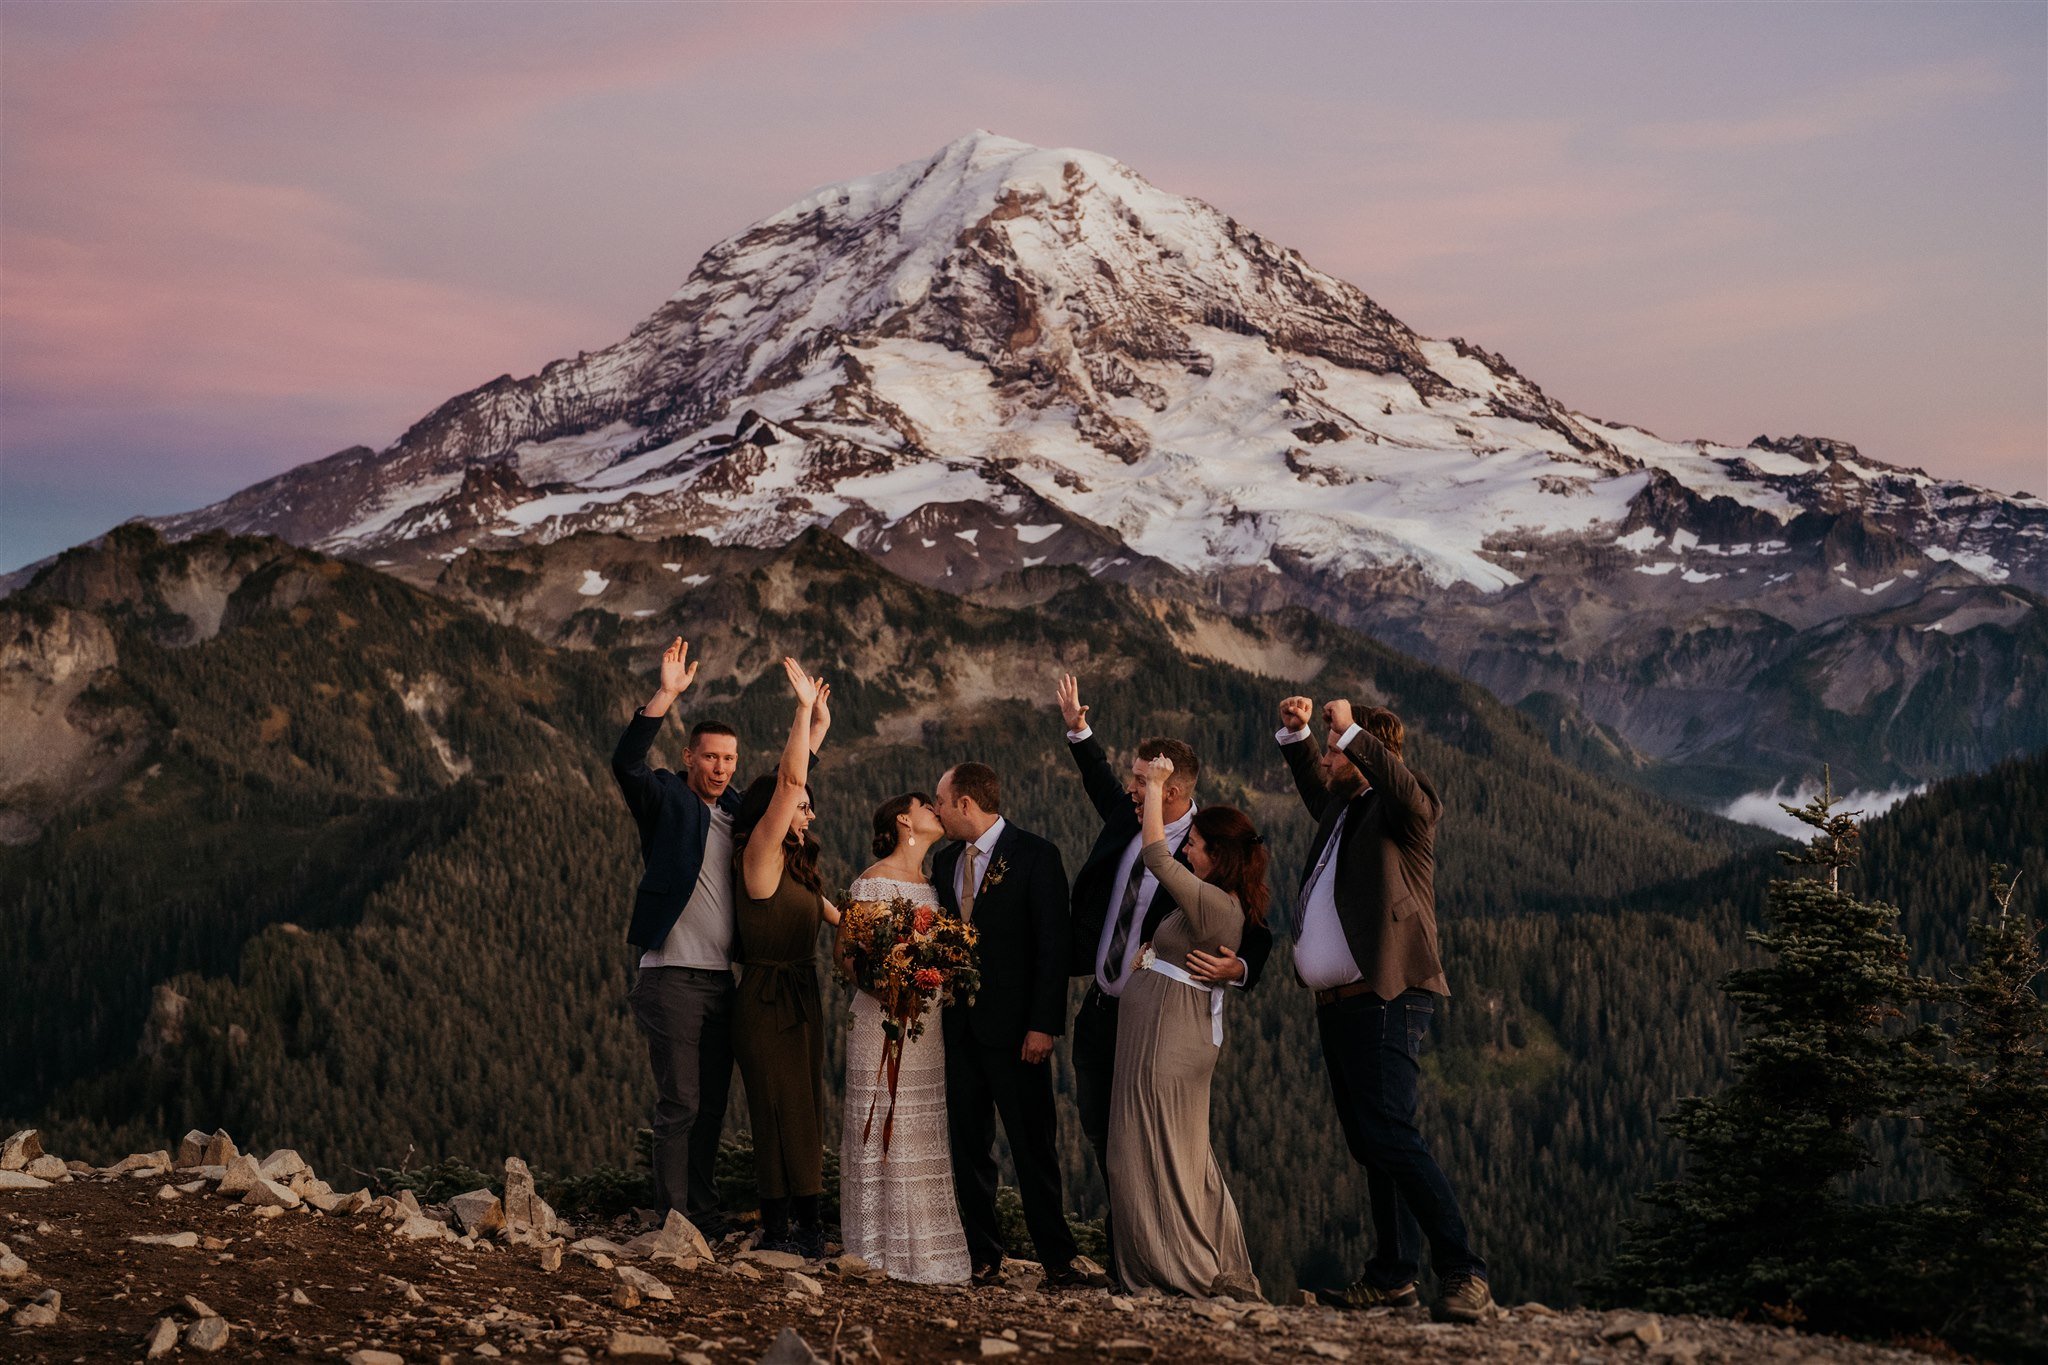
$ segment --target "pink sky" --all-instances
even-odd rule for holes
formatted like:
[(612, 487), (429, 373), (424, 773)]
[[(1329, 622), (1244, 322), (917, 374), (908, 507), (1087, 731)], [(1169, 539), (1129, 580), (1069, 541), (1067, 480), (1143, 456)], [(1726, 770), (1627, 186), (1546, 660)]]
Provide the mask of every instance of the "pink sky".
[(704, 248), (816, 187), (920, 157), (972, 128), (1115, 155), (1165, 189), (1202, 198), (1364, 289), (1419, 331), (1487, 345), (1572, 407), (1681, 438), (1824, 433), (1940, 475), (2048, 492), (2048, 5), (1388, 5), (121, 5), (0, 4), (0, 569), (38, 558), (136, 513), (180, 510), (351, 443), (381, 446), (447, 396), (617, 339), (679, 285)]

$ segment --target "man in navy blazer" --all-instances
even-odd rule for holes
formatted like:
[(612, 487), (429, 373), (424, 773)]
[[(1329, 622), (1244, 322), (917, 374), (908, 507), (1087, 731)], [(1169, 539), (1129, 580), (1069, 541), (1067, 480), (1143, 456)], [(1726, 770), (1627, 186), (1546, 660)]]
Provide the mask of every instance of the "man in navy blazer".
[[(690, 732), (679, 772), (649, 766), (648, 753), (668, 711), (693, 682), (700, 664), (688, 661), (688, 645), (678, 637), (663, 654), (659, 690), (632, 716), (613, 754), (612, 771), (638, 826), (644, 864), (626, 940), (641, 951), (630, 1001), (636, 1023), (647, 1040), (657, 1093), (653, 1124), (653, 1166), (659, 1210), (678, 1209), (702, 1228), (719, 1220), (714, 1171), (733, 1070), (731, 1026), (733, 995), (732, 817), (741, 800), (733, 785), (739, 750), (734, 730), (716, 721), (699, 721)], [(813, 728), (813, 743), (821, 743), (830, 719)]]

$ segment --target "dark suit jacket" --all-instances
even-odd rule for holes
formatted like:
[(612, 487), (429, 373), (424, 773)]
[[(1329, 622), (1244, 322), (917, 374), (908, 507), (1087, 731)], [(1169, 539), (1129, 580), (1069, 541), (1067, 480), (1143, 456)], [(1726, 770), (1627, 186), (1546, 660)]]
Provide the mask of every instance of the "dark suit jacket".
[[(677, 772), (648, 767), (647, 756), (664, 718), (644, 716), (637, 709), (615, 748), (611, 769), (639, 828), (644, 867), (627, 936), (630, 945), (653, 950), (664, 941), (695, 890), (711, 825), (709, 809)], [(718, 804), (730, 815), (737, 810), (741, 799), (735, 783), (720, 796)]]
[(1334, 899), (1349, 948), (1372, 992), (1389, 1001), (1410, 987), (1445, 995), (1450, 993), (1441, 965), (1434, 909), (1434, 837), (1443, 806), (1433, 786), (1362, 728), (1344, 751), (1368, 778), (1369, 790), (1347, 802), (1336, 799), (1326, 786), (1318, 764), (1319, 747), (1313, 737), (1281, 747), (1301, 797), (1319, 826), (1303, 868), (1302, 892), (1340, 814), (1346, 819), (1335, 861)]
[[(1115, 907), (1110, 903), (1117, 890), (1117, 872), (1132, 840), (1140, 834), (1142, 818), (1094, 734), (1070, 745), (1070, 753), (1080, 771), (1085, 791), (1104, 824), (1087, 860), (1073, 879), (1071, 975), (1093, 977), (1095, 952), (1105, 923)], [(1272, 949), (1271, 930), (1246, 920), (1239, 950), (1247, 971), (1241, 988), (1249, 990), (1256, 984)], [(1177, 907), (1172, 897), (1162, 888), (1154, 894), (1139, 932), (1140, 942), (1153, 938), (1161, 922)], [(1186, 865), (1184, 846), (1175, 850), (1176, 860)], [(1143, 873), (1143, 862), (1134, 865), (1134, 873)]]
[[(972, 922), (978, 933), (979, 991), (974, 1005), (948, 1007), (947, 1022), (958, 1028), (962, 1020), (976, 1042), (995, 1049), (1019, 1049), (1029, 1030), (1059, 1037), (1064, 1031), (1067, 967), (1070, 956), (1069, 889), (1058, 847), (1042, 837), (1007, 822), (983, 868)], [(931, 879), (947, 914), (959, 914), (955, 882), (964, 844), (954, 841), (941, 848), (934, 860)]]

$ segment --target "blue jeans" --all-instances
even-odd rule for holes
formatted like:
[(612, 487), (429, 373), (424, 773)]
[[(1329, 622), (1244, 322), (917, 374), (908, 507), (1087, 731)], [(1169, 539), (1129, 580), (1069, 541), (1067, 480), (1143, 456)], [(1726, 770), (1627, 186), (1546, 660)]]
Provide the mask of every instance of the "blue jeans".
[(1352, 1156), (1366, 1169), (1375, 1244), (1363, 1278), (1375, 1288), (1394, 1289), (1416, 1281), (1423, 1239), (1428, 1239), (1432, 1265), (1441, 1281), (1460, 1274), (1486, 1276), (1485, 1262), (1474, 1252), (1452, 1186), (1431, 1155), (1414, 1121), (1420, 1072), (1418, 1057), (1421, 1041), (1432, 1019), (1435, 999), (1429, 992), (1413, 988), (1389, 1002), (1367, 992), (1319, 1007), (1317, 1014), (1322, 1049), (1339, 1118)]

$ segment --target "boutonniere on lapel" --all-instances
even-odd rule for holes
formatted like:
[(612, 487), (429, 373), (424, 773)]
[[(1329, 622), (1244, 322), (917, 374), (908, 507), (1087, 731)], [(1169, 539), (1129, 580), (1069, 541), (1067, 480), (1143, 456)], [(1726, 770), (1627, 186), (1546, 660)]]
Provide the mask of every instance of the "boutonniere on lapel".
[(983, 880), (983, 891), (993, 890), (1000, 885), (1007, 874), (1008, 866), (1006, 857), (999, 856), (993, 860)]

